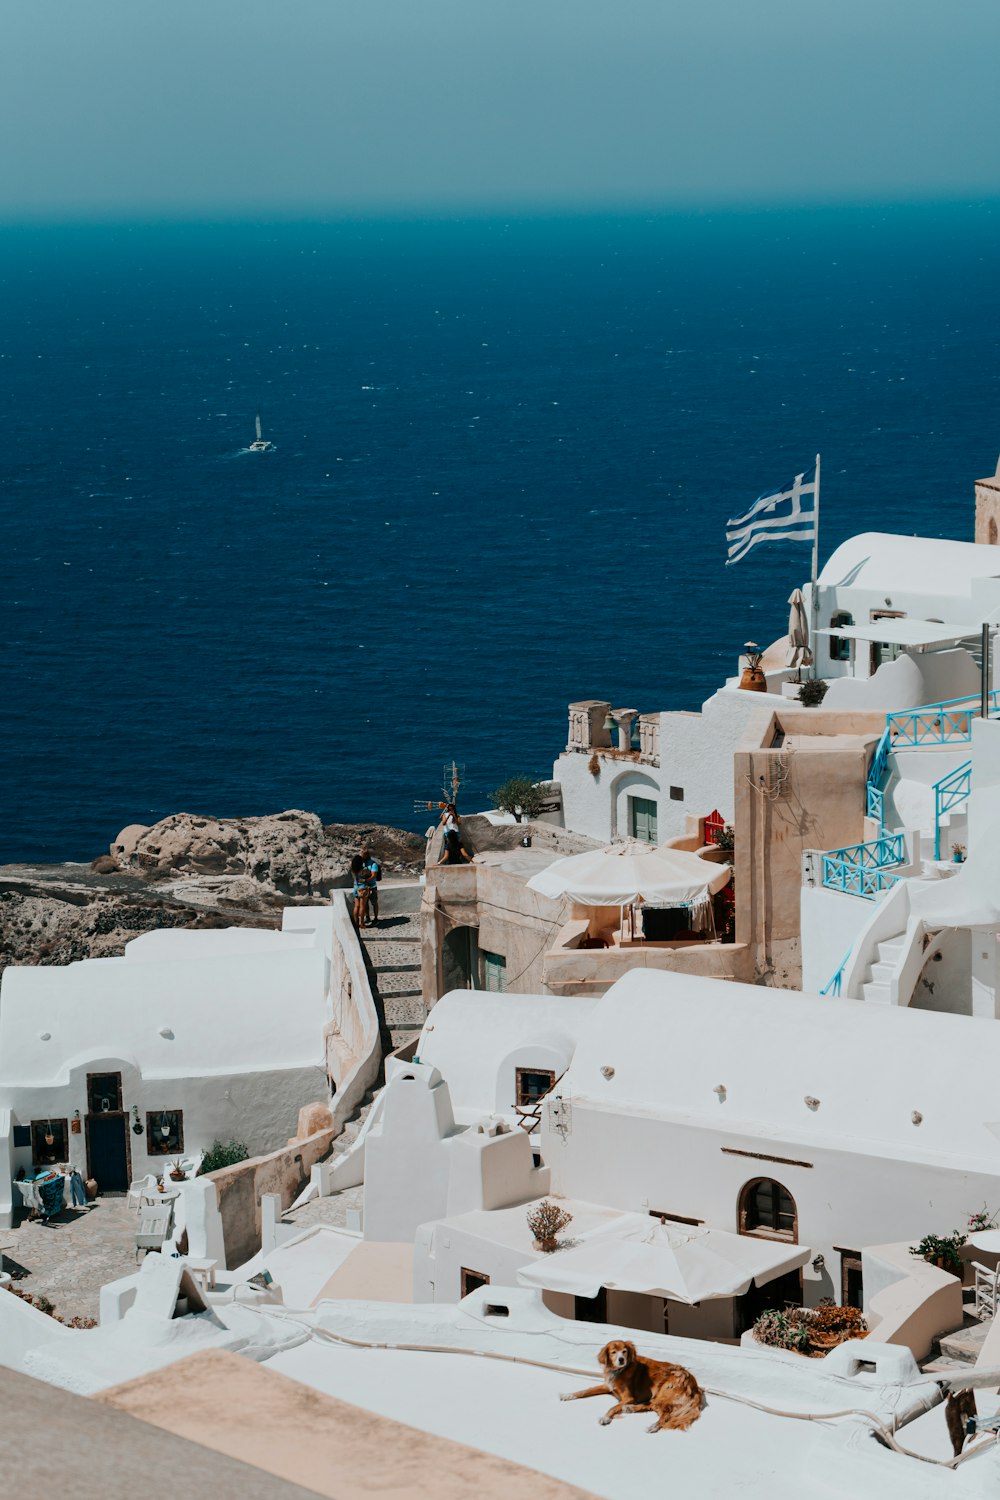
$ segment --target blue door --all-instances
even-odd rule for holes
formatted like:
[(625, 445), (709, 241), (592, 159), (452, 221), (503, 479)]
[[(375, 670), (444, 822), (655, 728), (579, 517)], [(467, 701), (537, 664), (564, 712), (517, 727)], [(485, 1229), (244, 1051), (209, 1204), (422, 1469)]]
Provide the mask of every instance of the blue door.
[(127, 1192), (129, 1185), (127, 1150), (127, 1116), (123, 1113), (108, 1113), (89, 1114), (87, 1118), (88, 1174), (97, 1180), (99, 1193)]

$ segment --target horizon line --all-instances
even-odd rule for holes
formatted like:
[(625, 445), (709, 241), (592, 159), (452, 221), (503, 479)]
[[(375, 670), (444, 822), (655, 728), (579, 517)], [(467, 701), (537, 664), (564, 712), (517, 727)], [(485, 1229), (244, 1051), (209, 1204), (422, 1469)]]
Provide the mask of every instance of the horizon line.
[(182, 226), (240, 224), (356, 224), (370, 222), (446, 222), (511, 220), (560, 220), (614, 218), (705, 218), (717, 214), (738, 217), (838, 211), (890, 212), (894, 210), (957, 208), (987, 210), (1000, 206), (1000, 187), (986, 192), (952, 191), (915, 194), (839, 195), (806, 198), (800, 195), (751, 198), (709, 198), (568, 200), (554, 203), (543, 199), (453, 201), (436, 199), (395, 202), (384, 201), (331, 203), (233, 204), (224, 208), (205, 204), (124, 205), (0, 208), (0, 228)]

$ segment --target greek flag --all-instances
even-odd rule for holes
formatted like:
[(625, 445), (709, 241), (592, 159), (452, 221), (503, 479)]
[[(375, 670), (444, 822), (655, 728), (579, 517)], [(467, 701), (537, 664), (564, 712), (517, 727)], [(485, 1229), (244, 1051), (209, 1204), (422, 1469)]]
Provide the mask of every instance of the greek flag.
[(768, 541), (814, 542), (816, 538), (816, 465), (807, 473), (799, 473), (788, 487), (763, 494), (743, 516), (727, 521), (728, 566), (738, 562), (758, 543)]

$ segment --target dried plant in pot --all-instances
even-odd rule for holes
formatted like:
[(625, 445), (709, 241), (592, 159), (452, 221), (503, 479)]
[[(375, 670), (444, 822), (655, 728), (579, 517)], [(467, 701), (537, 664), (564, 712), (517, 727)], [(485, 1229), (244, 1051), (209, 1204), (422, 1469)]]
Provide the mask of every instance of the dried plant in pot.
[(186, 1174), (179, 1159), (171, 1163), (169, 1174), (170, 1180), (174, 1182), (182, 1182), (186, 1180)]
[(558, 1248), (558, 1236), (572, 1221), (573, 1216), (549, 1200), (544, 1200), (529, 1209), (526, 1216), (528, 1226), (534, 1237), (534, 1249), (550, 1254)]

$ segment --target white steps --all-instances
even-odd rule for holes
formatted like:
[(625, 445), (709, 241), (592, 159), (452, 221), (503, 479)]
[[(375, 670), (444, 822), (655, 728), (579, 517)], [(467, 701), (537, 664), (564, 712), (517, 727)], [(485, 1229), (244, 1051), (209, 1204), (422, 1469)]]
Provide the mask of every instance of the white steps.
[(869, 966), (865, 979), (862, 984), (862, 994), (866, 1003), (889, 1006), (892, 1002), (891, 983), (897, 972), (904, 945), (903, 933), (896, 937), (881, 941), (877, 945), (878, 958)]

